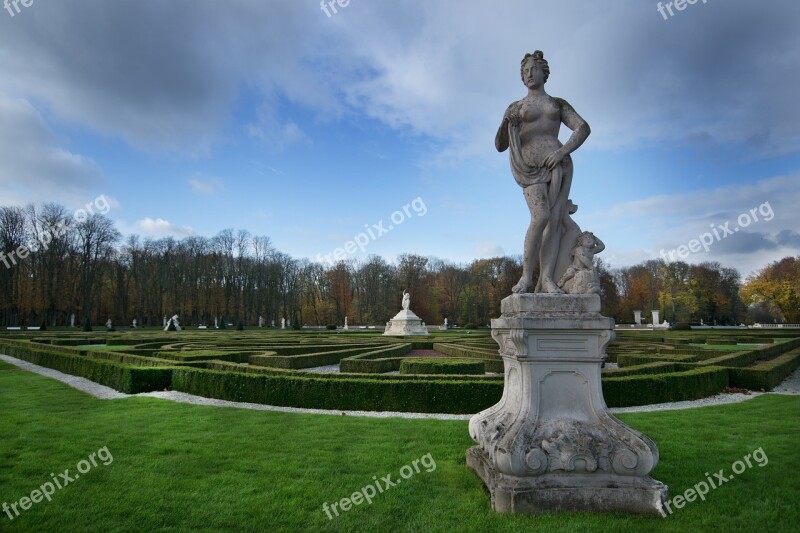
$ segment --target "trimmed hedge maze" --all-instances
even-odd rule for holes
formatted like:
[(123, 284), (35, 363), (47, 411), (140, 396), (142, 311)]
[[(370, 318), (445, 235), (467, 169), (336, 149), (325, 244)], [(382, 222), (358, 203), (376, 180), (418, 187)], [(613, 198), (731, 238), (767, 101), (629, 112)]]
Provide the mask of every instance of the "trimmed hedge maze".
[[(503, 387), (503, 362), (488, 331), (435, 333), (425, 338), (400, 339), (384, 337), (377, 333), (286, 332), (252, 330), (248, 331), (186, 331), (170, 333), (129, 332), (88, 334), (61, 331), (8, 333), (0, 336), (0, 353), (91, 380), (125, 393), (172, 390), (225, 400), (319, 409), (448, 413), (475, 413), (499, 401)], [(602, 370), (605, 401), (611, 408), (694, 399), (715, 395), (729, 387), (769, 391), (800, 365), (800, 332), (714, 331), (709, 335), (698, 332), (618, 332), (618, 339), (608, 347), (608, 360), (619, 366)]]

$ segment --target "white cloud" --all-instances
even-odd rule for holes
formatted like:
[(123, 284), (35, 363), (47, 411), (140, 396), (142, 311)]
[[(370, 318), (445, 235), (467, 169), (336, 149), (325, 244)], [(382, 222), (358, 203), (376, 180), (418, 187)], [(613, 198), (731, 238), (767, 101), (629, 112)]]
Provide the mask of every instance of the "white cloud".
[(61, 140), (54, 135), (39, 112), (27, 100), (10, 98), (0, 93), (0, 185), (4, 192), (4, 202), (21, 203), (31, 202), (36, 203), (56, 201), (71, 205), (84, 203), (93, 198), (91, 191), (99, 188), (106, 182), (101, 169), (92, 159), (70, 151), (61, 145)]
[(222, 183), (218, 178), (195, 177), (197, 178), (191, 178), (187, 180), (194, 193), (206, 195), (213, 195), (223, 188)]
[(474, 247), (474, 252), (476, 257), (481, 258), (486, 258), (501, 257), (505, 255), (505, 251), (503, 247), (499, 245), (492, 243), (480, 243)]
[(194, 229), (190, 226), (179, 226), (172, 223), (167, 220), (160, 218), (154, 219), (148, 217), (137, 221), (137, 228), (147, 236), (156, 237), (162, 237), (171, 236), (179, 238), (196, 235)]
[[(608, 246), (604, 258), (615, 266), (625, 266), (660, 257), (663, 249), (668, 258), (670, 251), (675, 250), (673, 257), (692, 263), (707, 261), (718, 261), (725, 266), (737, 267), (743, 276), (787, 255), (800, 255), (800, 239), (795, 228), (800, 228), (800, 173), (760, 180), (749, 184), (731, 184), (711, 189), (702, 189), (685, 193), (657, 196), (615, 205), (606, 210), (575, 216), (580, 223), (603, 238)], [(682, 258), (677, 255), (678, 246), (689, 246), (692, 240), (700, 240), (704, 234), (709, 246)]]

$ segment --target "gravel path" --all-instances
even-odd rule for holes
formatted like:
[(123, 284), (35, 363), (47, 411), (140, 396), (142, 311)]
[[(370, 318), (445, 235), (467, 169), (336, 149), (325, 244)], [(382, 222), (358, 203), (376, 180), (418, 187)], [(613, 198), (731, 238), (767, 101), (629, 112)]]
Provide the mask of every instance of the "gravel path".
[[(212, 399), (174, 391), (151, 392), (134, 395), (125, 394), (83, 378), (66, 374), (5, 355), (0, 354), (0, 360), (31, 372), (60, 381), (76, 389), (91, 395), (99, 399), (110, 400), (132, 397), (144, 397), (157, 398), (182, 403), (220, 407), (228, 407), (288, 413), (318, 414), (380, 418), (435, 419), (444, 420), (469, 420), (472, 415), (434, 414), (428, 413), (384, 412), (324, 410), (274, 406)], [(698, 400), (668, 403), (622, 408), (610, 408), (611, 413), (647, 412), (654, 411), (682, 409), (736, 403), (754, 398), (765, 393), (751, 392), (750, 394), (734, 393), (725, 393)], [(800, 367), (771, 392), (786, 395), (800, 395)]]
[(340, 373), (340, 367), (339, 363), (334, 365), (330, 365), (310, 368), (303, 369), (302, 371), (306, 372), (319, 373)]

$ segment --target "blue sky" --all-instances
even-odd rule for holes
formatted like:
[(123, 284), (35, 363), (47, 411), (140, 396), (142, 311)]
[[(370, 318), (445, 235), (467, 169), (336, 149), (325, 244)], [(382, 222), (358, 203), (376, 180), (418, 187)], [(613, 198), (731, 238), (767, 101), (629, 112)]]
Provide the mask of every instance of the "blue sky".
[[(665, 20), (651, 1), (410, 1), (354, 0), (329, 18), (315, 0), (232, 1), (144, 0), (36, 2), (0, 17), (0, 205), (55, 201), (75, 208), (101, 195), (114, 199), (109, 214), (123, 233), (153, 237), (215, 234), (226, 227), (268, 236), (275, 247), (298, 258), (325, 256), (375, 225), (393, 228), (348, 257), (413, 253), (459, 262), (500, 254), (519, 255), (529, 216), (521, 191), (510, 174), (507, 156), (494, 150), (494, 134), (507, 105), (525, 95), (518, 66), (524, 53), (542, 49), (552, 68), (546, 91), (569, 101), (592, 127), (592, 135), (576, 153), (572, 200), (580, 206), (575, 221), (606, 241), (604, 259), (616, 268), (655, 258), (723, 225), (738, 230), (685, 257), (688, 262), (718, 261), (746, 274), (784, 256), (800, 254), (800, 149), (799, 4), (782, 1), (701, 0)], [(401, 224), (391, 224), (392, 214), (415, 201), (426, 209), (407, 209)]]

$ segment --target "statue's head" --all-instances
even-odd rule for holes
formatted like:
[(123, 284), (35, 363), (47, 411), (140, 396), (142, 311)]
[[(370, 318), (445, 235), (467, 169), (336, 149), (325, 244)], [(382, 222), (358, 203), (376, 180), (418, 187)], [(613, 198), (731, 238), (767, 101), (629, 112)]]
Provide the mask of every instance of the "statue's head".
[(544, 75), (544, 82), (546, 82), (549, 77), (550, 72), (548, 62), (544, 59), (543, 52), (537, 49), (533, 54), (527, 53), (521, 62), (521, 77), (524, 83), (526, 79), (525, 71), (527, 66), (540, 69)]
[(578, 246), (590, 247), (594, 246), (596, 243), (593, 233), (588, 231), (583, 231), (580, 235), (577, 240)]

